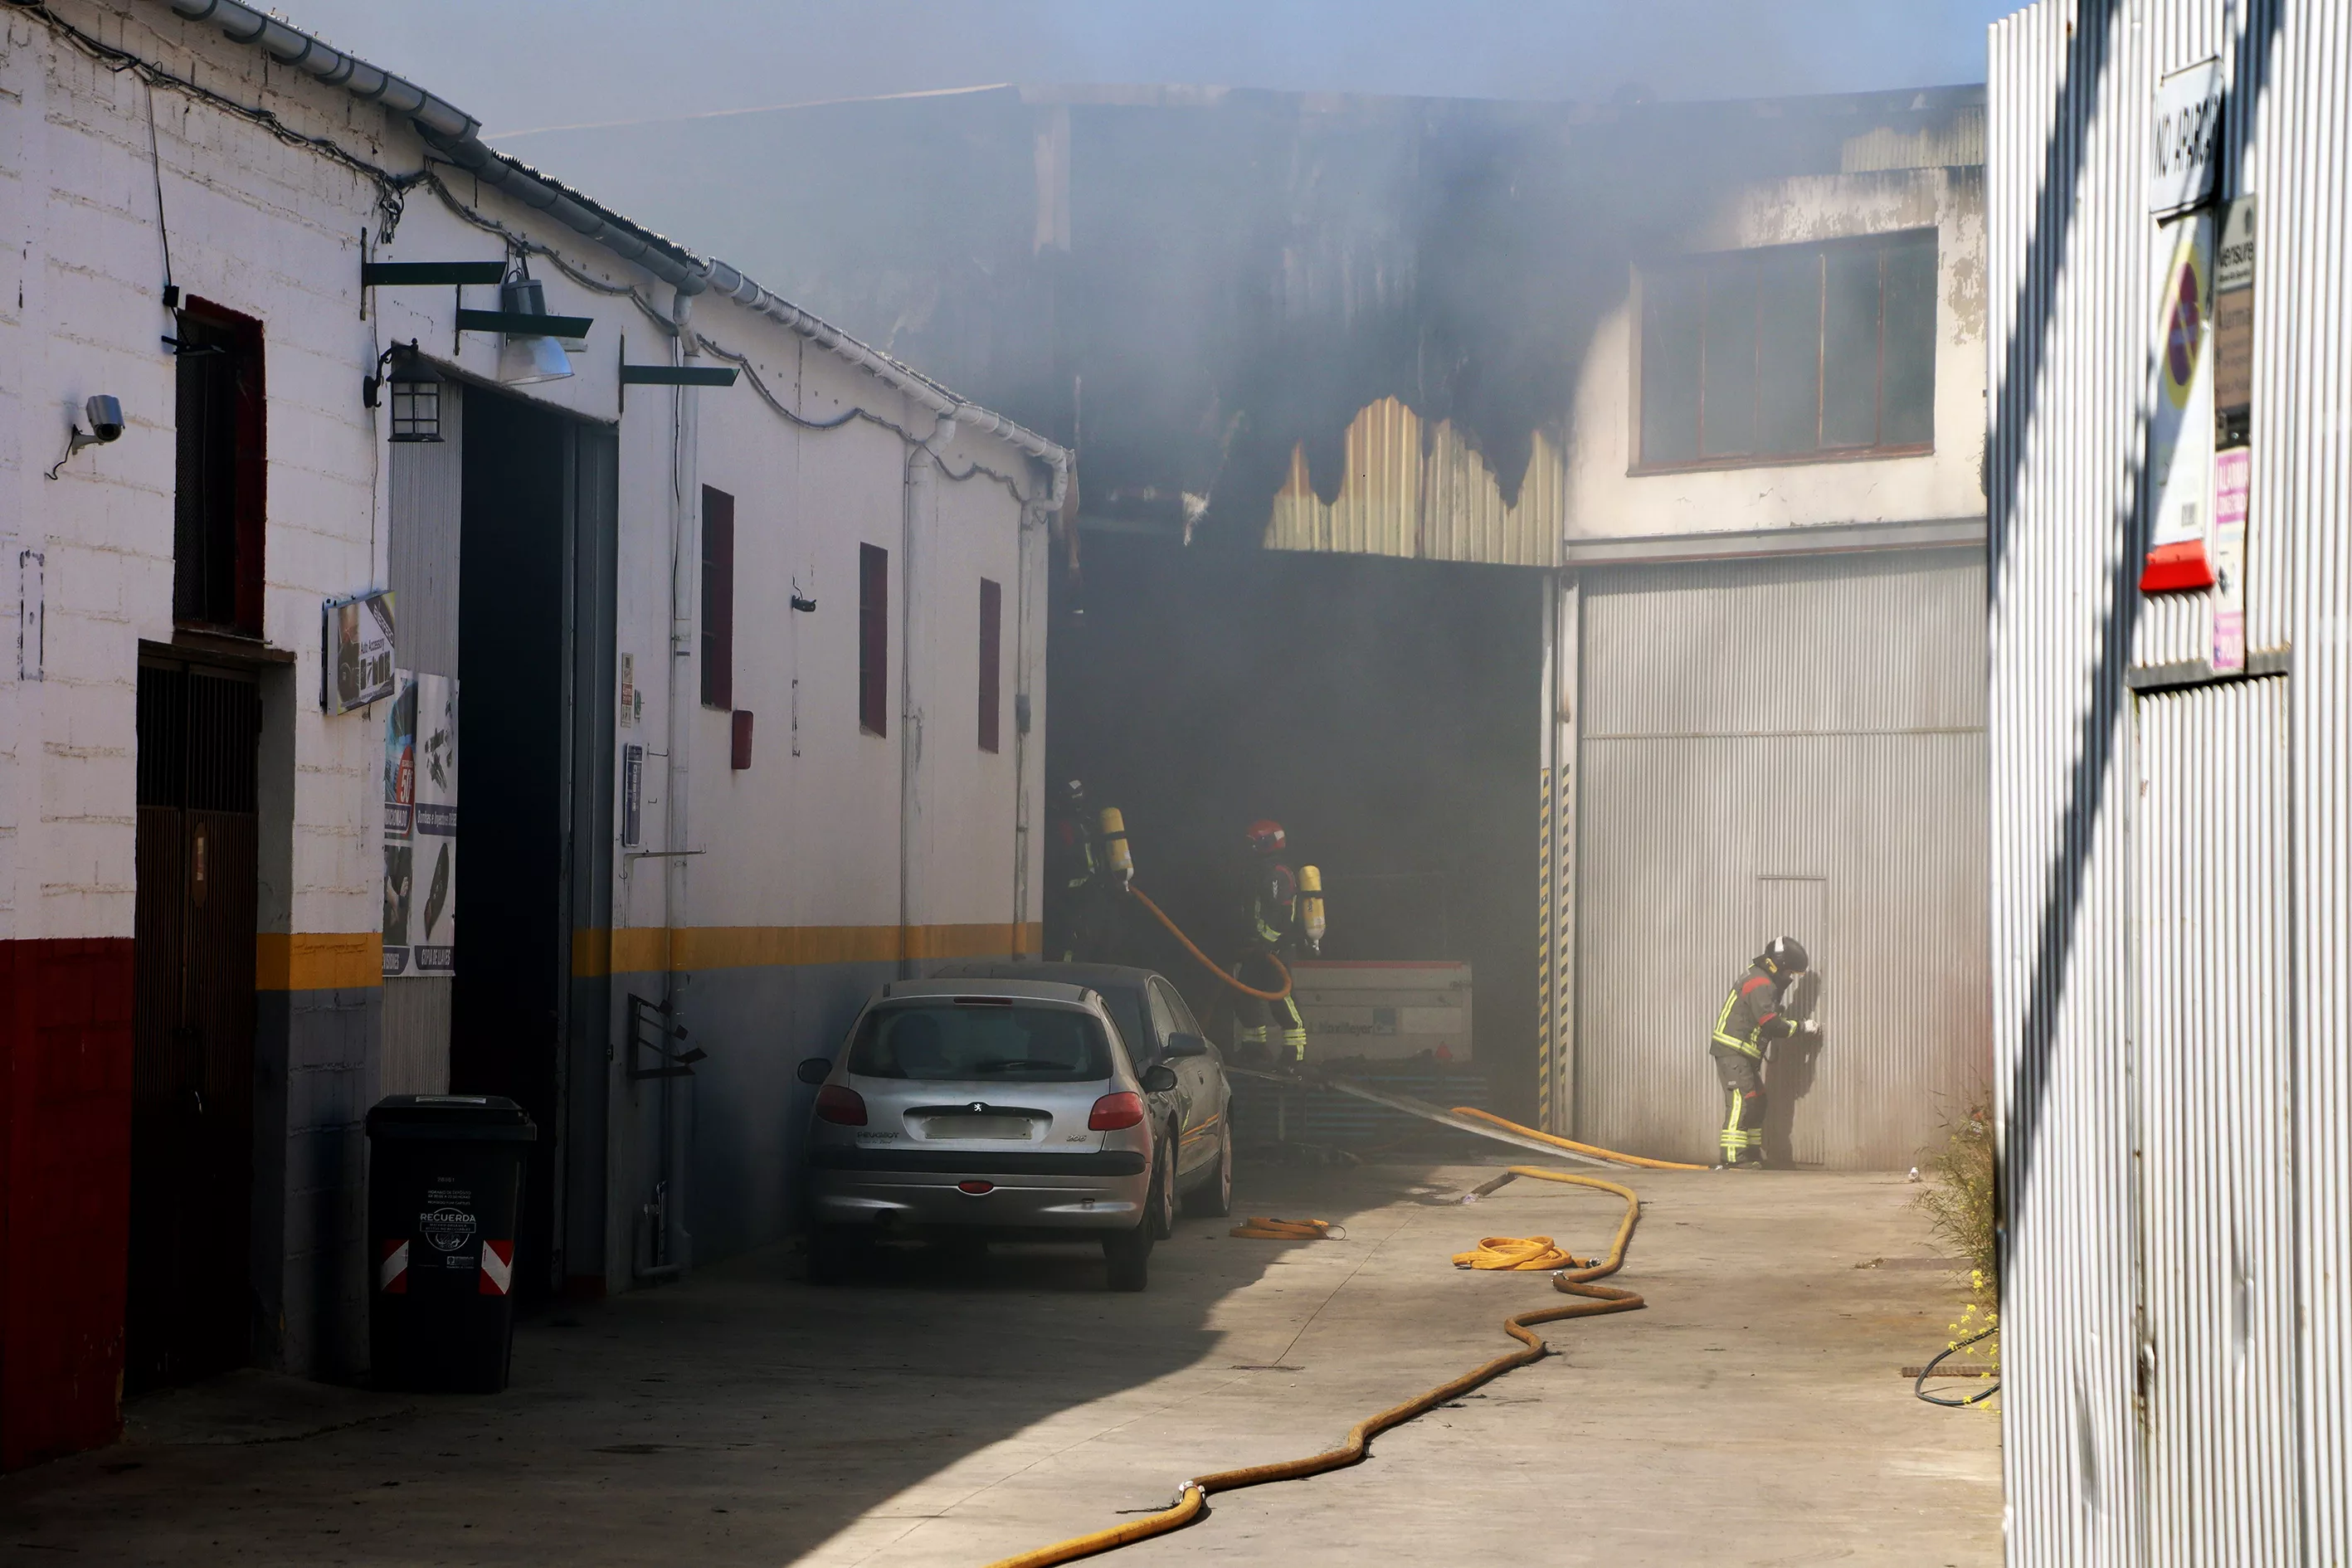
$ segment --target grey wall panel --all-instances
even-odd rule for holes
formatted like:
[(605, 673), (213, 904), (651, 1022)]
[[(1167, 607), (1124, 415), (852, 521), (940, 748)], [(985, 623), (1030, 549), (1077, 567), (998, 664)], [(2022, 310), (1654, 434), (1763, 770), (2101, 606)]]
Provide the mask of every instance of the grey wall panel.
[(452, 377), (440, 386), (442, 442), (385, 444), (389, 479), (388, 585), (395, 595), (395, 656), (402, 668), (447, 676), (459, 673), (458, 609), (463, 384)]
[(1824, 1039), (1815, 1053), (1785, 1052), (1770, 1071), (1772, 1144), (1799, 1162), (1844, 1168), (1905, 1168), (1990, 1086), (1984, 888), (1981, 565), (1971, 554), (1951, 553), (1645, 569), (1586, 574), (1576, 994), (1576, 1126), (1604, 1146), (1711, 1159), (1721, 1107), (1706, 1037), (1730, 982), (1770, 932), (1763, 924), (1819, 909), (1819, 928), (1790, 931), (1810, 945), (1821, 975)]
[(387, 982), (383, 988), (380, 1094), (446, 1093), (449, 1084), (449, 1033), (454, 980), (446, 976), (410, 975)]

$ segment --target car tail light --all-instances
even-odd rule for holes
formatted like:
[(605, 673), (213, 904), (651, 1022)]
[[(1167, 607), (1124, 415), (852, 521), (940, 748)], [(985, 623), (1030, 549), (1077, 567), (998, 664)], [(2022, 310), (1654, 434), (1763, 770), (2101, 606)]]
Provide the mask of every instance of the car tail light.
[(1144, 1117), (1144, 1106), (1140, 1096), (1133, 1092), (1120, 1091), (1100, 1097), (1093, 1106), (1087, 1124), (1091, 1131), (1117, 1131), (1140, 1124)]
[(992, 1192), (995, 1184), (985, 1180), (969, 1179), (959, 1182), (958, 1186), (961, 1192), (972, 1195), (981, 1195)]
[(821, 1089), (815, 1102), (815, 1113), (820, 1120), (838, 1125), (858, 1127), (866, 1126), (868, 1120), (866, 1107), (861, 1096), (856, 1091), (838, 1085), (827, 1085)]

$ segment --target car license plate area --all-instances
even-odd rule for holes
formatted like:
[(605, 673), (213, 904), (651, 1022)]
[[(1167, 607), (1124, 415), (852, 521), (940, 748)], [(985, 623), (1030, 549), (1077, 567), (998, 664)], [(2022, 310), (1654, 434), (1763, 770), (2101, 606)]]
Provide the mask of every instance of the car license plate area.
[(1038, 1132), (1038, 1122), (1026, 1116), (956, 1113), (910, 1117), (918, 1136), (929, 1141), (1004, 1141), (1026, 1142), (1034, 1141)]

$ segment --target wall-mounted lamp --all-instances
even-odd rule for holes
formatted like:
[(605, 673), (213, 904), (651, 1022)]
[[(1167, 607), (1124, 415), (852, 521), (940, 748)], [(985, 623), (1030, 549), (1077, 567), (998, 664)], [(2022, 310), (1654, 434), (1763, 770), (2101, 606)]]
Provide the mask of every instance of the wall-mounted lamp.
[(380, 389), (388, 385), (391, 395), (391, 429), (389, 438), (393, 443), (440, 443), (440, 390), (443, 379), (419, 353), (416, 342), (394, 345), (378, 360), (379, 372), (388, 367), (388, 375), (368, 377), (363, 387), (363, 401), (369, 408), (377, 406)]
[[(571, 376), (573, 373), (562, 343), (554, 335), (522, 335), (509, 331), (502, 341), (498, 374), (502, 383), (513, 385), (530, 384)], [(501, 314), (510, 317), (546, 317), (543, 286), (539, 280), (524, 278), (510, 279), (501, 285), (500, 300)]]
[(45, 474), (48, 479), (55, 480), (66, 461), (86, 447), (111, 443), (123, 434), (125, 423), (119, 399), (110, 395), (95, 395), (87, 399), (83, 411), (91, 429), (85, 433), (77, 423), (69, 426), (68, 451)]

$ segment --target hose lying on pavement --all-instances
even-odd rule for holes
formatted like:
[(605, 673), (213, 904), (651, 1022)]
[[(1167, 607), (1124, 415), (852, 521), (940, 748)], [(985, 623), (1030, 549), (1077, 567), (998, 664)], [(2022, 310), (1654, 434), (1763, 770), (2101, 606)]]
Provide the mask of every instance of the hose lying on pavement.
[(1638, 1310), (1645, 1304), (1633, 1291), (1593, 1283), (1619, 1270), (1639, 1215), (1639, 1198), (1630, 1188), (1593, 1177), (1528, 1166), (1515, 1166), (1469, 1194), (1470, 1199), (1484, 1196), (1517, 1177), (1591, 1187), (1622, 1198), (1625, 1209), (1607, 1255), (1589, 1266), (1553, 1273), (1555, 1289), (1583, 1299), (1570, 1304), (1523, 1312), (1503, 1320), (1503, 1328), (1520, 1346), (1412, 1399), (1360, 1421), (1338, 1447), (1304, 1458), (1204, 1474), (1185, 1482), (1171, 1508), (1133, 1521), (999, 1560), (988, 1568), (1041, 1568), (1073, 1562), (1179, 1530), (1201, 1517), (1212, 1494), (1313, 1476), (1358, 1464), (1367, 1457), (1371, 1438), (1547, 1354), (1549, 1347), (1529, 1326), (1565, 1319)]
[(1454, 1107), (1453, 1114), (1488, 1123), (1562, 1149), (1618, 1163), (1643, 1168), (1678, 1171), (1706, 1170), (1706, 1166), (1660, 1160), (1601, 1148), (1517, 1124), (1493, 1113), (1472, 1107)]
[(1927, 1363), (1915, 1381), (1915, 1396), (1924, 1402), (1947, 1407), (1960, 1408), (1977, 1405), (1997, 1394), (2000, 1386), (1997, 1380), (1980, 1391), (1963, 1398), (1951, 1398), (1927, 1393), (1924, 1385), (1932, 1377), (1937, 1376), (1937, 1369), (1947, 1358), (1999, 1332), (1997, 1324), (1952, 1343)]
[(1253, 1215), (1229, 1231), (1231, 1237), (1239, 1238), (1296, 1240), (1345, 1239), (1346, 1226), (1319, 1219), (1299, 1221)]
[(1218, 977), (1225, 985), (1252, 997), (1271, 1002), (1287, 998), (1292, 993), (1292, 979), (1286, 967), (1272, 952), (1265, 955), (1283, 976), (1283, 983), (1279, 990), (1266, 991), (1251, 987), (1227, 973), (1195, 944), (1156, 903), (1139, 889), (1131, 886), (1126, 891), (1140, 903), (1181, 943), (1188, 952)]

